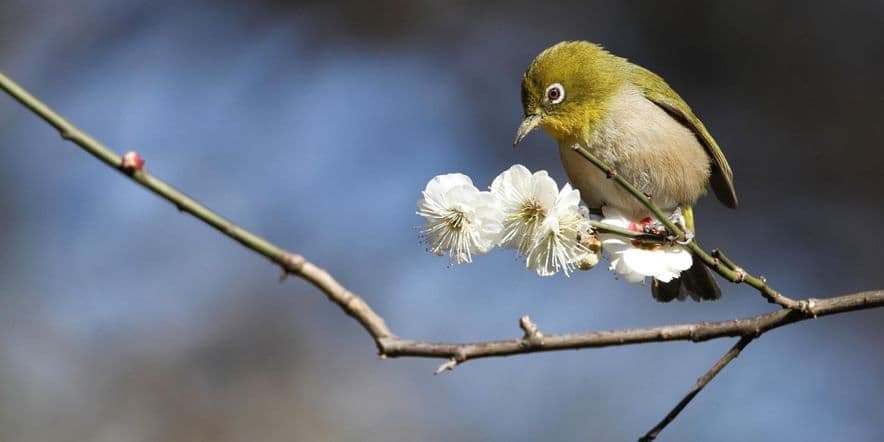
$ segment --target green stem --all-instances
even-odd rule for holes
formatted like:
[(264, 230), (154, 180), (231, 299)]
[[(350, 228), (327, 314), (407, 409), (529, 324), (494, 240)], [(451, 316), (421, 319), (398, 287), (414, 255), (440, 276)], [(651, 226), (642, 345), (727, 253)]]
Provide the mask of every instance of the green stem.
[(712, 256), (716, 259), (723, 263), (729, 268), (736, 271), (740, 268), (731, 260), (719, 249), (712, 249)]
[(151, 191), (174, 204), (179, 210), (189, 213), (242, 244), (278, 264), (283, 264), (285, 251), (266, 240), (234, 224), (163, 181), (142, 170), (127, 174), (121, 168), (121, 157), (116, 153), (76, 127), (2, 73), (0, 73), (0, 88), (56, 129), (63, 139), (73, 142), (109, 166), (116, 169)]
[(588, 220), (589, 225), (597, 232), (611, 234), (630, 239), (638, 240), (643, 242), (662, 243), (668, 243), (669, 241), (665, 238), (661, 236), (648, 233), (638, 232), (629, 229), (598, 221), (592, 220)]
[[(736, 265), (723, 265), (721, 260), (715, 258), (701, 248), (696, 240), (691, 240), (685, 246), (707, 266), (729, 281), (736, 283), (744, 283), (756, 289), (770, 302), (778, 304), (784, 307), (807, 312), (809, 307), (803, 303), (787, 297), (766, 285), (766, 280), (762, 277), (757, 277), (749, 274)], [(594, 165), (643, 204), (666, 229), (683, 242), (687, 240), (685, 231), (671, 221), (663, 211), (653, 203), (651, 197), (638, 190), (634, 185), (618, 175), (614, 169), (604, 163), (596, 157), (587, 149), (579, 144), (574, 144), (571, 148)], [(734, 262), (727, 260), (730, 264)]]

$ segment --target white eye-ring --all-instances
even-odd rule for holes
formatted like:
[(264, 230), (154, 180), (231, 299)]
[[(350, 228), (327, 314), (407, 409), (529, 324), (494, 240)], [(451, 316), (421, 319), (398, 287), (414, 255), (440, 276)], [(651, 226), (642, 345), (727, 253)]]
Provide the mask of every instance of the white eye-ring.
[(563, 86), (559, 83), (553, 83), (546, 88), (545, 95), (546, 100), (551, 104), (559, 104), (564, 100), (565, 96), (565, 91)]

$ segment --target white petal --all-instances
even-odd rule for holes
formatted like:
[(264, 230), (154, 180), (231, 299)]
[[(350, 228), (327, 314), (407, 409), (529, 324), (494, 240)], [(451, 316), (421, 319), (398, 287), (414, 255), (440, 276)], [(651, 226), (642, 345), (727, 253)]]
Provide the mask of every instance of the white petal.
[(662, 282), (666, 283), (671, 281), (679, 276), (680, 272), (672, 272), (667, 270), (654, 275), (654, 278)]
[(500, 208), (500, 203), (497, 197), (492, 192), (486, 191), (482, 191), (478, 193), (475, 203), (477, 207), (481, 207), (489, 210), (497, 212), (498, 216), (502, 218), (502, 214)]
[(499, 207), (497, 200), (490, 192), (482, 192), (477, 200), (477, 206), (475, 212), (477, 218), (479, 235), (477, 242), (481, 253), (486, 253), (492, 249), (499, 241), (502, 230), (502, 220), (503, 214)]
[(431, 198), (438, 198), (452, 188), (458, 186), (467, 186), (474, 187), (471, 179), (466, 175), (459, 173), (450, 173), (436, 176), (428, 182), (425, 191)]
[(616, 274), (620, 278), (630, 283), (640, 283), (645, 280), (646, 276), (633, 271), (626, 265), (620, 257), (619, 257), (612, 260), (608, 269)]
[(669, 269), (675, 272), (680, 272), (689, 269), (693, 263), (692, 255), (687, 251), (679, 247), (667, 247), (665, 252), (667, 265)]
[(603, 217), (602, 222), (623, 228), (629, 228), (632, 223), (629, 219), (618, 210), (610, 206), (602, 206)]
[(622, 212), (612, 206), (608, 205), (604, 205), (602, 208), (603, 218), (616, 218), (623, 219), (627, 218), (622, 214)]
[(617, 227), (629, 229), (631, 228), (632, 223), (624, 218), (604, 218), (601, 222)]
[(520, 164), (516, 164), (499, 174), (493, 181), (490, 187), (492, 192), (500, 192), (504, 186), (521, 186), (528, 187), (528, 182), (531, 176), (531, 172), (524, 166)]
[(580, 195), (579, 190), (573, 189), (570, 184), (571, 183), (566, 183), (558, 194), (556, 202), (556, 206), (574, 207), (576, 208), (580, 203)]
[(446, 205), (444, 202), (444, 195), (439, 195), (435, 198), (433, 197), (425, 191), (422, 194), (423, 198), (419, 200), (417, 206), (418, 210), (418, 214), (426, 218), (437, 218), (445, 216), (447, 210)]
[(610, 254), (618, 254), (632, 247), (631, 243), (627, 242), (623, 240), (619, 237), (612, 237), (608, 235), (599, 235), (600, 237), (603, 250), (604, 250)]
[(636, 249), (624, 251), (622, 257), (625, 265), (635, 272), (647, 276), (656, 276), (668, 272), (668, 267), (666, 264), (666, 254), (661, 252)]
[(633, 272), (624, 275), (623, 279), (628, 283), (637, 284), (644, 283), (647, 277), (639, 273)]
[(548, 210), (554, 206), (558, 195), (558, 188), (554, 180), (547, 175), (545, 171), (537, 172), (533, 177), (533, 184), (531, 193), (531, 197), (538, 202), (541, 207)]
[(471, 185), (458, 185), (448, 189), (444, 194), (443, 199), (448, 204), (447, 208), (458, 208), (462, 210), (473, 210), (475, 202), (479, 198), (480, 192), (478, 189)]

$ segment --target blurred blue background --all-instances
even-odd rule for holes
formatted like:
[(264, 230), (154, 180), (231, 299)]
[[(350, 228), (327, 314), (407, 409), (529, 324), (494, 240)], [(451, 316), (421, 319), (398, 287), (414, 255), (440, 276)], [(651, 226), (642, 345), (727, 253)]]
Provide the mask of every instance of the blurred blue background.
[[(326, 268), (372, 304), (398, 334), (418, 340), (475, 340), (518, 337), (517, 318), (527, 313), (548, 333), (735, 318), (773, 310), (746, 287), (726, 285), (720, 302), (655, 304), (646, 288), (616, 282), (604, 267), (569, 277), (538, 278), (506, 252), (483, 256), (472, 265), (446, 268), (447, 259), (428, 255), (417, 239), (415, 203), (427, 180), (438, 173), (468, 173), (481, 187), (514, 162), (549, 171), (561, 184), (564, 178), (553, 141), (537, 133), (515, 151), (510, 144), (521, 115), (518, 81), (533, 55), (560, 39), (590, 39), (659, 73), (690, 102), (723, 146), (735, 171), (741, 208), (730, 212), (708, 197), (699, 205), (699, 235), (706, 247), (719, 247), (794, 297), (827, 296), (884, 286), (878, 228), (884, 213), (882, 201), (884, 79), (884, 3), (589, 2), (274, 1), (6, 0), (0, 3), (0, 68), (75, 123), (117, 151), (140, 150), (150, 171), (239, 223)], [(279, 269), (126, 180), (69, 143), (7, 96), (0, 96), (0, 438), (4, 441), (270, 441), (633, 440), (650, 428), (733, 342), (671, 343), (473, 361), (444, 376), (431, 376), (439, 361), (415, 359), (378, 360), (372, 342), (358, 325), (302, 280), (276, 281)], [(662, 440), (878, 441), (884, 432), (883, 313), (879, 310), (810, 321), (775, 331), (755, 343), (700, 395), (663, 434)]]

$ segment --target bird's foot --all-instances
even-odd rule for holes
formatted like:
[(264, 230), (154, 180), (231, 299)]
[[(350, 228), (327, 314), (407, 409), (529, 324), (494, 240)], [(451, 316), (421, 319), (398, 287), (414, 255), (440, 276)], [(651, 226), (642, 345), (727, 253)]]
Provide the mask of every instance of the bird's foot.
[(691, 243), (694, 239), (694, 235), (692, 232), (685, 230), (684, 232), (685, 240), (680, 240), (678, 236), (672, 235), (668, 236), (667, 238), (670, 242), (681, 245), (687, 245)]
[(681, 207), (677, 207), (670, 216), (670, 220), (680, 228), (684, 233), (684, 240), (680, 240), (678, 236), (670, 235), (667, 239), (674, 243), (682, 245), (690, 244), (694, 239), (694, 235), (686, 224), (686, 220), (683, 214)]

